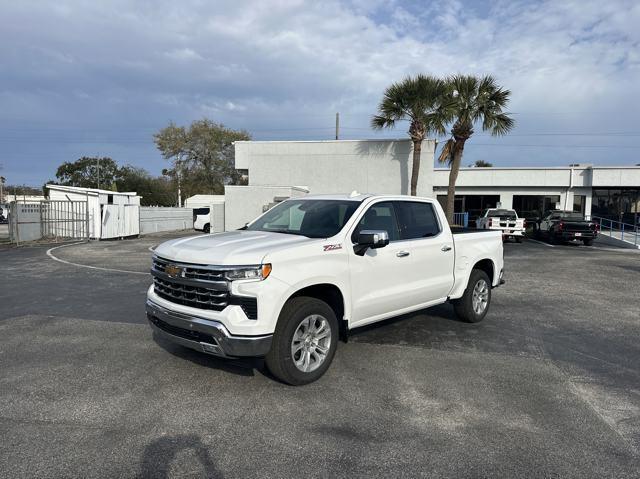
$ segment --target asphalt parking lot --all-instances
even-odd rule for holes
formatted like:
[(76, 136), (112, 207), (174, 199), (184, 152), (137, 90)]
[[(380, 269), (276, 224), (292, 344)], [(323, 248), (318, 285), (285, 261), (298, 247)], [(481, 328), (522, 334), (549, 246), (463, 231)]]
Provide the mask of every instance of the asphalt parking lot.
[(152, 236), (136, 240), (70, 245), (50, 251), (51, 246), (0, 249), (3, 282), (0, 291), (0, 471), (2, 477), (506, 477), (639, 477), (640, 461), (640, 255), (637, 251), (575, 246), (550, 247), (530, 241), (505, 245), (506, 285), (494, 291), (492, 308), (482, 324), (458, 323), (449, 304), (398, 318), (356, 332), (347, 344), (340, 344), (334, 363), (325, 376), (311, 385), (295, 388), (274, 381), (258, 361), (223, 361), (154, 338), (144, 316), (144, 296), (149, 283), (149, 250), (163, 238)]

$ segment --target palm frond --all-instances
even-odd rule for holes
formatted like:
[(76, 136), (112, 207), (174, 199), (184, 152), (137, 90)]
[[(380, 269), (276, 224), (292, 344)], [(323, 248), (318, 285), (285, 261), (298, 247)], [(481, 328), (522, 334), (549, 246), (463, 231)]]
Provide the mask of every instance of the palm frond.
[(379, 130), (385, 128), (393, 128), (395, 125), (395, 119), (389, 117), (378, 115), (374, 115), (371, 120), (371, 127), (375, 130)]
[(455, 144), (455, 139), (450, 139), (445, 142), (443, 146), (440, 154), (438, 158), (438, 163), (450, 165), (452, 163)]

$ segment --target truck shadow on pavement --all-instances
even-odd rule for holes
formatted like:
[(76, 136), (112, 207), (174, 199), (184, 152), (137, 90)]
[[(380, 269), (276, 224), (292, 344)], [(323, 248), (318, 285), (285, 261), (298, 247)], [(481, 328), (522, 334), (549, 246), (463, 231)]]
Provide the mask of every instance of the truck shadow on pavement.
[[(172, 436), (163, 436), (146, 445), (140, 465), (140, 471), (137, 477), (142, 478), (157, 478), (161, 479), (170, 477), (172, 463), (176, 460), (176, 456), (183, 451), (192, 452), (191, 457), (195, 456), (201, 467), (202, 467), (203, 477), (212, 478), (223, 478), (223, 474), (219, 471), (211, 457), (208, 448), (202, 442), (199, 436), (192, 434), (184, 434)], [(184, 469), (185, 464), (176, 464), (176, 469)], [(189, 469), (193, 472), (193, 463), (189, 462)]]

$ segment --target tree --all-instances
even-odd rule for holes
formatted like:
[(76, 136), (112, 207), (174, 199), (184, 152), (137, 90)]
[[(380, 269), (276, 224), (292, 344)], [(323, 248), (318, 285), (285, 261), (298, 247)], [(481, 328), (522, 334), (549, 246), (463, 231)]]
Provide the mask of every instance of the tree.
[(473, 135), (475, 125), (480, 124), (483, 131), (489, 131), (492, 136), (502, 136), (511, 130), (515, 123), (503, 110), (509, 102), (510, 92), (499, 87), (493, 77), (485, 76), (481, 78), (467, 75), (454, 75), (447, 80), (449, 100), (447, 102), (453, 109), (451, 136), (444, 145), (439, 158), (439, 162), (448, 164), (450, 169), (446, 208), (447, 219), (452, 223), (454, 211), (455, 187), (466, 141)]
[(493, 164), (489, 162), (482, 160), (476, 160), (476, 162), (472, 165), (470, 166), (478, 168), (485, 167), (493, 167)]
[(142, 197), (141, 202), (141, 206), (175, 206), (177, 201), (176, 194), (176, 190), (173, 183), (170, 178), (164, 177), (152, 177), (145, 169), (129, 165), (119, 168), (116, 181), (117, 191), (126, 192), (133, 191)]
[(420, 74), (414, 77), (408, 77), (402, 81), (389, 86), (384, 93), (383, 98), (378, 107), (378, 114), (372, 117), (371, 125), (373, 129), (393, 128), (398, 121), (410, 121), (408, 133), (413, 143), (413, 159), (411, 179), (411, 195), (416, 196), (419, 173), (421, 148), (423, 141), (429, 133), (445, 134), (445, 126), (450, 114), (447, 108), (446, 84), (441, 80), (431, 76)]
[(173, 167), (166, 171), (167, 175), (180, 181), (184, 192), (188, 195), (198, 193), (222, 194), (224, 190), (224, 185), (237, 183), (241, 177), (235, 169), (233, 141), (250, 140), (249, 134), (245, 131), (236, 131), (205, 118), (191, 123), (188, 128), (176, 126), (172, 123), (154, 135), (154, 141), (164, 158), (171, 161)]
[(90, 188), (112, 189), (117, 178), (118, 170), (118, 166), (115, 161), (107, 157), (83, 157), (73, 162), (66, 162), (59, 166), (56, 172), (56, 177), (59, 184), (69, 186), (74, 186)]

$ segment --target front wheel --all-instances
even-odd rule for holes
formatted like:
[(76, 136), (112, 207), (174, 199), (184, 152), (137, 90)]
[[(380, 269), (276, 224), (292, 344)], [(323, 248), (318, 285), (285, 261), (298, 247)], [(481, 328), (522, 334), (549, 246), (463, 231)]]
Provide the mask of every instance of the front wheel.
[(271, 349), (265, 359), (266, 364), (271, 373), (283, 382), (292, 385), (301, 385), (310, 383), (320, 378), (330, 366), (337, 348), (338, 336), (338, 322), (334, 312), (325, 302), (312, 297), (297, 297), (288, 301), (281, 312), (273, 339)]
[(491, 282), (486, 272), (475, 268), (471, 273), (467, 287), (462, 297), (453, 301), (454, 309), (458, 317), (463, 320), (469, 322), (474, 323), (482, 321), (487, 314), (491, 300)]
[(593, 244), (593, 239), (584, 239), (583, 242), (585, 246), (592, 246)]
[(518, 243), (522, 243), (523, 239), (523, 237), (519, 236), (515, 236), (515, 241)]

